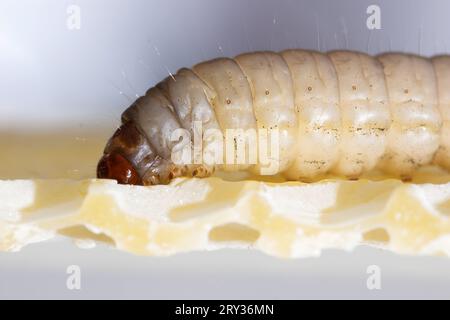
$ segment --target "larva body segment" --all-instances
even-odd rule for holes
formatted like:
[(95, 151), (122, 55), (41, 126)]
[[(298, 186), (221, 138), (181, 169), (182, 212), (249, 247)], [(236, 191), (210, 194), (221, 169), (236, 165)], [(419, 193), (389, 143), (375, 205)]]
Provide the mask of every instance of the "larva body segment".
[[(235, 138), (238, 145), (245, 146), (246, 138), (246, 131), (250, 129), (256, 131), (256, 120), (253, 108), (253, 100), (250, 86), (242, 70), (234, 59), (221, 58), (215, 60), (209, 61), (196, 65), (193, 69), (197, 74), (214, 92), (214, 96), (211, 101), (211, 105), (215, 112), (220, 126), (226, 136), (224, 128), (241, 130)], [(232, 165), (222, 167), (227, 170), (246, 170), (252, 166), (248, 164), (236, 165)], [(238, 163), (238, 152), (234, 152), (232, 161), (227, 162)], [(243, 153), (247, 160), (249, 156), (249, 153), (247, 149)], [(230, 141), (230, 139), (225, 139), (225, 141)]]
[(298, 115), (297, 148), (298, 152), (295, 156), (293, 165), (285, 173), (288, 178), (293, 180), (302, 179), (308, 179), (320, 174), (324, 174), (331, 169), (338, 160), (339, 152), (339, 141), (341, 126), (340, 117), (338, 84), (335, 69), (327, 55), (317, 52), (298, 50), (288, 50), (281, 53), (290, 70), (293, 83), (293, 93), (296, 111)]
[[(260, 174), (268, 165), (261, 160), (261, 151), (269, 148), (260, 139), (260, 132), (267, 131), (270, 147), (276, 145), (276, 153), (269, 153), (268, 158), (277, 170), (268, 174), (280, 173), (292, 180), (307, 180), (332, 172), (348, 178), (357, 178), (362, 174), (376, 168), (407, 179), (417, 167), (433, 162), (445, 168), (450, 169), (450, 63), (450, 57), (423, 58), (411, 55), (394, 53), (373, 57), (358, 52), (340, 51), (325, 53), (303, 50), (287, 50), (281, 53), (261, 52), (242, 54), (233, 59), (221, 58), (201, 63), (190, 69), (182, 69), (150, 90), (124, 112), (122, 126), (109, 141), (98, 167), (98, 177), (113, 178), (122, 183), (134, 183), (151, 184), (166, 183), (176, 176), (207, 176), (216, 170), (247, 171)], [(186, 149), (192, 161), (178, 163), (175, 159), (184, 159)], [(177, 138), (173, 133), (184, 129), (186, 134)], [(252, 147), (258, 147), (257, 159), (252, 152)], [(180, 148), (180, 140), (184, 140), (185, 149)], [(230, 140), (229, 129), (234, 130)], [(198, 139), (202, 145), (198, 151)], [(231, 147), (231, 155), (225, 147)]]
[[(220, 131), (220, 127), (214, 110), (213, 110), (210, 101), (215, 98), (215, 94), (192, 70), (186, 69), (181, 69), (174, 77), (175, 81), (165, 81), (158, 84), (161, 88), (171, 100), (175, 114), (182, 128), (188, 130), (190, 134), (184, 137), (192, 150), (194, 147), (191, 137), (202, 137), (203, 132), (204, 158), (213, 157), (209, 153), (214, 152), (214, 147), (218, 141), (222, 141), (222, 136), (217, 137), (210, 134), (211, 130)], [(209, 175), (213, 172), (214, 167), (207, 164), (214, 161), (207, 161), (204, 163), (197, 153), (193, 153), (195, 157), (192, 165), (178, 167), (173, 169), (173, 176), (185, 175), (194, 172), (200, 176), (205, 176)], [(172, 150), (172, 156), (183, 161), (183, 150)], [(196, 123), (201, 125), (195, 127)]]
[(335, 68), (338, 79), (340, 100), (339, 105), (341, 116), (341, 135), (339, 160), (334, 170), (338, 174), (352, 178), (356, 178), (362, 174), (374, 168), (385, 151), (385, 134), (390, 124), (390, 115), (385, 84), (381, 65), (373, 58), (363, 54), (354, 52), (337, 51), (329, 54)]
[(383, 65), (386, 82), (388, 91), (392, 122), (387, 135), (387, 149), (379, 166), (385, 171), (407, 177), (419, 166), (430, 163), (439, 146), (439, 135), (442, 124), (441, 117), (438, 107), (438, 102), (436, 76), (433, 66), (430, 60), (416, 56), (400, 54), (384, 54), (378, 58)]
[(439, 109), (442, 120), (442, 126), (440, 138), (440, 145), (435, 157), (435, 163), (440, 166), (450, 170), (450, 89), (450, 56), (439, 56), (432, 59), (432, 63), (436, 74), (437, 82), (437, 90), (439, 101)]
[[(262, 52), (240, 55), (235, 58), (249, 82), (253, 99), (253, 109), (257, 127), (259, 129), (267, 130), (269, 135), (274, 130), (278, 130), (280, 143), (279, 148), (279, 163), (275, 166), (282, 172), (291, 166), (294, 158), (297, 153), (297, 142), (298, 122), (294, 102), (292, 79), (289, 69), (286, 63), (280, 55), (269, 52)], [(261, 169), (261, 165), (257, 164), (255, 168), (255, 172), (259, 173)]]
[(126, 111), (122, 117), (125, 122), (132, 121), (141, 129), (149, 141), (150, 145), (155, 149), (158, 155), (165, 159), (170, 159), (173, 143), (170, 139), (171, 133), (181, 127), (173, 111), (171, 102), (167, 99), (159, 88), (151, 88), (146, 95), (136, 100), (135, 104)]

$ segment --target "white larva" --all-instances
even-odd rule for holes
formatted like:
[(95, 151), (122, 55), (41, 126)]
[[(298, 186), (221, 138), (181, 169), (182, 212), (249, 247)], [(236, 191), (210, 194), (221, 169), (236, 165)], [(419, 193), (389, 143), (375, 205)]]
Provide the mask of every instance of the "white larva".
[[(409, 54), (389, 53), (374, 57), (359, 52), (339, 51), (325, 53), (303, 50), (288, 50), (280, 53), (266, 52), (245, 53), (232, 59), (222, 58), (200, 63), (191, 69), (182, 69), (150, 90), (123, 113), (122, 126), (109, 141), (98, 167), (98, 177), (113, 178), (122, 183), (143, 184), (166, 183), (178, 175), (208, 176), (216, 169), (237, 170), (259, 172), (259, 164), (213, 166), (208, 164), (176, 165), (170, 159), (176, 145), (171, 139), (171, 132), (182, 127), (194, 134), (194, 122), (201, 122), (204, 135), (207, 129), (216, 129), (223, 133), (227, 129), (276, 129), (279, 133), (279, 173), (292, 180), (307, 180), (330, 172), (353, 179), (375, 168), (407, 179), (420, 166), (433, 163), (450, 170), (450, 56), (442, 56), (429, 59)], [(203, 137), (205, 148), (216, 143), (215, 137)]]

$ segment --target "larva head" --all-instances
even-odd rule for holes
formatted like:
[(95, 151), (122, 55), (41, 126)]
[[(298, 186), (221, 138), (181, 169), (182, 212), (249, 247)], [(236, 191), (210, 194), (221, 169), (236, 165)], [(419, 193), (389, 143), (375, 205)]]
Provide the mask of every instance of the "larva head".
[(133, 166), (124, 156), (119, 153), (113, 153), (109, 154), (105, 154), (100, 160), (97, 167), (97, 178), (112, 179), (117, 180), (119, 184), (142, 184), (141, 179), (139, 175)]
[(97, 169), (97, 177), (107, 179), (115, 179), (121, 184), (143, 184), (141, 176), (139, 172), (139, 167), (145, 155), (143, 154), (150, 148), (145, 148), (146, 140), (132, 122), (127, 122), (120, 127), (114, 134), (108, 142), (103, 155), (98, 164)]
[(125, 119), (122, 125), (109, 140), (105, 148), (104, 153), (97, 166), (97, 177), (104, 179), (112, 179), (117, 180), (119, 184), (150, 185), (168, 183), (173, 178), (180, 175), (181, 171), (176, 168), (171, 162), (159, 156), (154, 150), (144, 134), (139, 130), (134, 121)]

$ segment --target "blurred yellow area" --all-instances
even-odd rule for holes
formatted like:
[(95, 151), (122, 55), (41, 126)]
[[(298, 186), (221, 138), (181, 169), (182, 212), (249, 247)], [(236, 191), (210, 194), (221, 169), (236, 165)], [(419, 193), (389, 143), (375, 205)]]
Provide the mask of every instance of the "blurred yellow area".
[(106, 142), (112, 132), (106, 129), (88, 129), (76, 131), (46, 132), (41, 131), (35, 132), (13, 133), (0, 133), (0, 179), (52, 179), (56, 178), (75, 179), (94, 178), (95, 176), (97, 162), (101, 155)]

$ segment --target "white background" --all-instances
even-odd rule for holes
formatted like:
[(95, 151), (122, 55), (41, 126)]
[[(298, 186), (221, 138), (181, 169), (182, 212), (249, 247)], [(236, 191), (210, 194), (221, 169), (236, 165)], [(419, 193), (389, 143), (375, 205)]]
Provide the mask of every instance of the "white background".
[[(20, 130), (61, 126), (90, 126), (115, 125), (122, 110), (149, 87), (179, 68), (222, 55), (231, 56), (250, 50), (280, 50), (292, 47), (326, 50), (339, 49), (354, 49), (374, 54), (385, 51), (404, 51), (429, 55), (450, 51), (450, 1), (290, 0), (73, 0), (69, 1), (33, 0), (1, 0), (0, 5), (0, 129), (5, 130)], [(353, 253), (329, 251), (320, 258), (293, 260), (280, 260), (252, 251), (227, 251), (195, 253), (166, 258), (137, 257), (105, 247), (84, 251), (64, 241), (55, 241), (50, 243), (31, 246), (19, 253), (0, 253), (0, 298), (90, 298), (94, 297), (115, 298), (389, 298), (399, 297), (422, 298), (450, 297), (450, 262), (447, 258), (403, 257), (374, 249), (362, 248)], [(72, 292), (66, 288), (66, 267), (73, 264), (82, 267), (82, 290)], [(372, 3), (381, 7), (382, 30), (369, 31), (366, 26), (366, 9)], [(368, 291), (366, 267), (374, 264), (380, 266), (382, 273), (382, 290)], [(81, 30), (67, 29), (67, 7), (74, 4), (81, 8)]]

